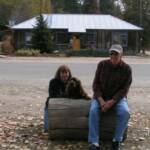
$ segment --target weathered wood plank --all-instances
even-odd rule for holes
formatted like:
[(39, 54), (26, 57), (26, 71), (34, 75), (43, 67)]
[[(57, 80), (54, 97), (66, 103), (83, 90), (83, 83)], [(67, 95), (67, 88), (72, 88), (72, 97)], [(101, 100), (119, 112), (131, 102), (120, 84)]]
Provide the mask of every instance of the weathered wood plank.
[(73, 117), (67, 117), (61, 118), (63, 117), (59, 118), (60, 117), (54, 118), (55, 117), (51, 118), (50, 117), (49, 127), (51, 130), (56, 129), (88, 129), (88, 118), (82, 117), (75, 117), (77, 118)]
[[(57, 129), (55, 130), (49, 130), (49, 138), (52, 140), (56, 140), (54, 139), (61, 140), (67, 140), (65, 139), (74, 140), (87, 140), (88, 138), (88, 129)], [(112, 140), (113, 136), (113, 132), (104, 131), (102, 132), (101, 132), (100, 136), (100, 140)], [(127, 129), (124, 135), (124, 139), (126, 139), (127, 133)]]
[[(55, 130), (49, 130), (49, 138), (54, 140), (55, 139), (64, 140), (68, 139), (73, 140), (87, 140), (88, 138), (88, 129), (57, 129)], [(112, 140), (113, 136), (113, 132), (104, 131), (102, 132), (101, 132), (100, 136), (100, 140)]]
[(59, 118), (66, 116), (70, 117), (71, 115), (72, 118), (77, 117), (82, 117), (80, 116), (84, 117), (88, 117), (89, 112), (89, 108), (88, 107), (85, 107), (81, 108), (70, 108), (66, 109), (68, 108), (64, 109), (57, 109), (59, 108), (55, 109), (51, 109), (50, 107), (49, 112), (49, 118), (59, 117), (57, 116), (61, 117)]
[(73, 99), (63, 98), (59, 98), (55, 99), (57, 98), (52, 98), (51, 100), (50, 98), (49, 105), (49, 109), (63, 109), (67, 108), (65, 109), (72, 108), (81, 108), (86, 107), (84, 108), (89, 107), (90, 107), (90, 102), (89, 100), (79, 99)]
[(74, 140), (87, 140), (88, 136), (88, 134), (87, 129), (58, 129), (56, 130), (49, 130), (49, 138), (52, 140), (56, 139), (59, 140), (63, 140), (67, 139)]

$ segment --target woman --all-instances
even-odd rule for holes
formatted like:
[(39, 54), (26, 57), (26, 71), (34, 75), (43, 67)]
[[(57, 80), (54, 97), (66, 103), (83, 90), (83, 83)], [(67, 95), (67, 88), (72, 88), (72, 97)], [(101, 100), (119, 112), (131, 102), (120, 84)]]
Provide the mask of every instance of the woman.
[(65, 65), (61, 65), (63, 66), (60, 66), (56, 72), (56, 73), (55, 77), (51, 80), (50, 79), (49, 88), (49, 97), (47, 99), (44, 111), (44, 131), (47, 132), (48, 132), (48, 102), (50, 98), (60, 98), (65, 97), (65, 91), (67, 83), (72, 77), (72, 75), (70, 69)]

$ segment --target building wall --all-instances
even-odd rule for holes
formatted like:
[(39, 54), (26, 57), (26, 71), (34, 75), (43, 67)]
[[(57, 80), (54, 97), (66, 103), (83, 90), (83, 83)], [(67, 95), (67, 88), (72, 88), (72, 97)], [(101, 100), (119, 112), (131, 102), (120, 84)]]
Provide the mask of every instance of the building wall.
[(31, 30), (16, 30), (14, 36), (15, 41), (14, 39), (15, 43), (15, 48), (18, 49), (22, 48), (26, 48), (30, 47), (28, 44), (28, 43), (31, 39), (31, 33), (32, 35)]
[[(124, 47), (125, 51), (134, 51), (137, 49), (137, 45), (136, 32), (132, 31), (133, 32), (124, 31), (120, 31), (92, 30), (87, 30), (87, 32), (85, 33), (68, 33), (68, 31), (66, 30), (53, 30), (53, 49), (58, 50), (68, 49), (72, 49), (71, 44), (71, 40), (73, 36), (77, 36), (80, 40), (81, 45), (81, 49), (102, 49), (107, 50), (110, 48), (111, 44), (115, 44), (116, 43), (120, 44)], [(31, 38), (32, 35), (31, 30), (18, 30), (16, 31), (15, 32), (15, 46), (17, 49), (20, 48), (27, 48), (32, 46), (30, 42)]]

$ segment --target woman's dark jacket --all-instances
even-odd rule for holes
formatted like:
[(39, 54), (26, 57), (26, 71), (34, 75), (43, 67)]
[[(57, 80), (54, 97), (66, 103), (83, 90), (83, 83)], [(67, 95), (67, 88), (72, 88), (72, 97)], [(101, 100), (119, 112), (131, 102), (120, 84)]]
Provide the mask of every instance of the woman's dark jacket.
[(66, 83), (62, 82), (61, 80), (57, 79), (53, 78), (55, 79), (50, 80), (49, 87), (49, 97), (47, 99), (46, 104), (46, 108), (48, 106), (48, 102), (50, 98), (60, 98), (65, 97), (65, 93)]
[(65, 97), (65, 93), (66, 83), (62, 82), (61, 80), (57, 79), (53, 78), (55, 79), (50, 80), (49, 87), (49, 98), (58, 98)]

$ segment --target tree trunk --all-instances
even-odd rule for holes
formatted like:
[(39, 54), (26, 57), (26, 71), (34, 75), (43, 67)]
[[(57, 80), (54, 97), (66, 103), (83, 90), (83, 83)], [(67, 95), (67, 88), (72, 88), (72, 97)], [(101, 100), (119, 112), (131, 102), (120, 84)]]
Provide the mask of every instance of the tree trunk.
[[(85, 100), (79, 100), (63, 98), (58, 98), (60, 99), (50, 99), (49, 104), (48, 110), (49, 116), (49, 135), (50, 139), (59, 139), (63, 140), (67, 139), (78, 140), (87, 140), (88, 136), (88, 118), (89, 114), (90, 104), (91, 101)], [(115, 129), (116, 121), (116, 116), (114, 111), (110, 111), (110, 112), (103, 114), (101, 114), (100, 129), (100, 139), (103, 140), (112, 140)], [(124, 138), (126, 138), (127, 131), (125, 134)]]

